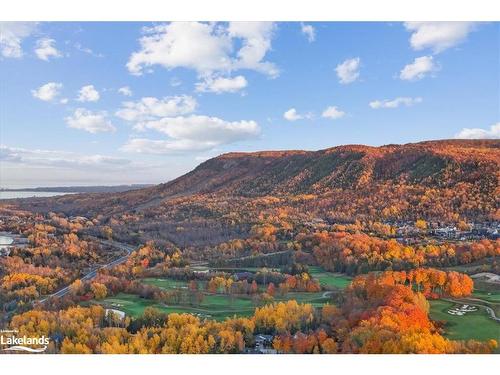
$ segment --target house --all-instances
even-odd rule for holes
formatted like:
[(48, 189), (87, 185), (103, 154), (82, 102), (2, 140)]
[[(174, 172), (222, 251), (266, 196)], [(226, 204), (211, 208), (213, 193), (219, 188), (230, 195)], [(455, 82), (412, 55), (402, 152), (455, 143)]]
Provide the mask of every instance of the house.
[(124, 319), (126, 314), (123, 311), (115, 309), (105, 309), (105, 316), (108, 317), (112, 316), (114, 317), (118, 317), (119, 320), (123, 320)]
[(448, 227), (450, 226), (447, 227), (439, 228), (435, 230), (434, 229), (434, 234), (439, 237), (452, 239), (450, 238), (455, 238), (457, 234), (457, 228), (455, 227)]
[(274, 338), (275, 337), (271, 335), (259, 334), (254, 336), (255, 344), (255, 348), (253, 352), (255, 352), (261, 354), (277, 354), (277, 351), (272, 347), (272, 343)]
[(0, 246), (0, 256), (9, 256), (10, 252), (10, 247), (6, 246)]

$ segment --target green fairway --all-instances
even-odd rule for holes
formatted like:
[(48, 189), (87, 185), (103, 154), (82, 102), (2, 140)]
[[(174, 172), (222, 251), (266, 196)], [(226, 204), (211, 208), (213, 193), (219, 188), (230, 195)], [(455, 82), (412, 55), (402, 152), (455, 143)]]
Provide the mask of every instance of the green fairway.
[(487, 266), (493, 264), (495, 261), (495, 257), (489, 257), (467, 264), (452, 266), (447, 267), (443, 267), (444, 270), (452, 271), (456, 271), (464, 273), (473, 274), (479, 272), (483, 272), (487, 271), (488, 267), (485, 270), (485, 265)]
[(128, 316), (136, 317), (142, 314), (147, 307), (154, 307), (166, 313), (188, 313), (197, 315), (203, 318), (211, 318), (221, 320), (234, 315), (243, 316), (253, 315), (254, 309), (253, 302), (249, 299), (233, 298), (232, 302), (229, 297), (220, 295), (206, 296), (203, 302), (198, 306), (186, 306), (166, 305), (131, 294), (121, 293), (114, 297), (110, 297), (100, 301), (92, 301), (108, 308), (113, 308), (124, 311)]
[(322, 286), (328, 287), (332, 287), (344, 289), (349, 285), (352, 280), (352, 278), (348, 276), (334, 273), (326, 271), (320, 267), (316, 266), (309, 267), (309, 271), (312, 277), (318, 280)]
[(477, 298), (493, 303), (500, 303), (500, 292), (496, 291), (486, 291), (478, 290), (473, 292), (472, 297)]
[(187, 287), (187, 283), (186, 281), (170, 279), (168, 278), (145, 278), (140, 281), (146, 284), (152, 285), (154, 286), (165, 289), (186, 289)]
[(233, 273), (244, 272), (250, 272), (255, 273), (259, 271), (265, 270), (270, 271), (279, 272), (279, 268), (266, 267), (215, 267), (209, 269), (213, 271), (227, 272), (233, 274)]
[(144, 310), (148, 307), (153, 306), (158, 308), (157, 304), (153, 301), (141, 298), (135, 295), (123, 293), (120, 293), (115, 296), (106, 298), (102, 300), (92, 302), (100, 304), (108, 308), (112, 308), (117, 309), (123, 311), (128, 315), (134, 317), (142, 314)]
[(276, 295), (274, 299), (276, 302), (281, 301), (295, 300), (299, 303), (308, 303), (316, 307), (320, 307), (325, 304), (329, 302), (328, 296), (324, 297), (323, 298), (324, 292), (311, 293), (305, 292), (290, 292), (283, 296)]
[(474, 339), (483, 341), (490, 339), (495, 339), (500, 341), (500, 324), (489, 317), (487, 311), (481, 306), (478, 311), (468, 313), (462, 316), (451, 315), (446, 312), (456, 304), (441, 300), (430, 301), (430, 317), (434, 320), (446, 321), (445, 330), (444, 334), (447, 338), (457, 340), (463, 340)]
[[(232, 296), (221, 294), (205, 294), (202, 302), (198, 305), (169, 305), (160, 303), (134, 295), (125, 293), (120, 293), (113, 297), (109, 297), (99, 301), (91, 301), (100, 304), (107, 308), (112, 308), (124, 311), (128, 316), (136, 317), (142, 314), (147, 307), (154, 307), (166, 313), (188, 313), (197, 315), (203, 318), (209, 318), (219, 320), (234, 316), (249, 316), (253, 314), (256, 307), (263, 306), (263, 302), (255, 303), (250, 296)], [(303, 292), (291, 292), (283, 296), (276, 295), (274, 299), (275, 302), (291, 300), (295, 300), (300, 303), (310, 303), (317, 308), (330, 301), (328, 296), (323, 296), (324, 292), (311, 293)], [(157, 284), (174, 286), (177, 284), (168, 284), (170, 280), (163, 284), (161, 280), (155, 280), (154, 283)]]

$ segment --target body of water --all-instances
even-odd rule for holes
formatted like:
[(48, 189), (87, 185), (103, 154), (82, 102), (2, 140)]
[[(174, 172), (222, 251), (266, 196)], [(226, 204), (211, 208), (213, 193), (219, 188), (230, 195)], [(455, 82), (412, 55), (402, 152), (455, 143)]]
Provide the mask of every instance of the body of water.
[(12, 199), (21, 198), (44, 197), (49, 197), (68, 194), (73, 194), (75, 193), (61, 192), (52, 192), (30, 191), (0, 191), (0, 199)]

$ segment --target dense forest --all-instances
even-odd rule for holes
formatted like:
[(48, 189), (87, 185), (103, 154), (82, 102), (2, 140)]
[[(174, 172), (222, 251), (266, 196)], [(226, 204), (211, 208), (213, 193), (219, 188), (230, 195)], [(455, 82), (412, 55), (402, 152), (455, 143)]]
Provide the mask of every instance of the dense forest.
[[(470, 301), (478, 285), (468, 267), (498, 274), (500, 204), (500, 140), (478, 141), (437, 141), (377, 147), (350, 145), (313, 152), (293, 151), (224, 154), (201, 164), (191, 172), (168, 183), (120, 193), (76, 194), (45, 198), (0, 201), (0, 231), (17, 235), (26, 240), (22, 246), (14, 246), (0, 257), (0, 319), (2, 327), (18, 330), (22, 334), (49, 335), (51, 353), (242, 353), (258, 346), (258, 337), (267, 337), (267, 350), (283, 353), (486, 353), (498, 350), (496, 340), (453, 340), (448, 337), (445, 323), (431, 319), (429, 301)], [(141, 310), (122, 319), (107, 310), (117, 308), (114, 298), (131, 298)], [(199, 312), (222, 303), (228, 312), (242, 306), (242, 313), (215, 318)], [(324, 284), (324, 276), (334, 279), (333, 284)], [(338, 278), (343, 278), (343, 286), (337, 286)]]

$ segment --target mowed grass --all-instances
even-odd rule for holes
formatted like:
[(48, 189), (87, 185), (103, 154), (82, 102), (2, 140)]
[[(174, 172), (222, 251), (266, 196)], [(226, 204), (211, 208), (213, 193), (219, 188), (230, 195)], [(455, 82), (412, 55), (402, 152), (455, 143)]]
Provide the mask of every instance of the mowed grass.
[[(136, 295), (124, 293), (120, 293), (115, 296), (92, 302), (100, 304), (107, 308), (114, 308), (125, 312), (128, 316), (137, 317), (143, 314), (144, 310), (148, 307), (153, 307), (166, 313), (188, 313), (197, 315), (203, 318), (209, 318), (218, 320), (222, 320), (228, 317), (239, 316), (249, 316), (253, 314), (256, 307), (262, 306), (264, 303), (255, 304), (250, 297), (232, 296), (216, 294), (215, 295), (207, 294), (204, 298), (200, 305), (187, 306), (181, 305), (169, 305), (158, 303), (152, 300), (142, 298)], [(290, 293), (284, 296), (276, 296), (275, 302), (285, 301), (293, 299), (300, 303), (311, 303), (314, 307), (319, 307), (328, 302), (328, 297), (323, 297), (323, 293)]]
[(148, 307), (153, 307), (165, 313), (189, 313), (205, 318), (220, 320), (236, 315), (241, 316), (248, 316), (253, 314), (255, 307), (250, 299), (242, 299), (236, 297), (232, 299), (228, 296), (220, 295), (207, 295), (199, 306), (187, 306), (167, 305), (156, 302), (152, 300), (142, 298), (136, 295), (124, 293), (120, 293), (115, 296), (98, 301), (91, 302), (100, 304), (107, 308), (114, 308), (123, 311), (128, 315), (133, 317), (137, 317), (143, 314), (144, 310)]
[(309, 271), (312, 277), (318, 279), (321, 285), (327, 287), (333, 287), (343, 289), (347, 287), (350, 283), (352, 281), (352, 277), (347, 276), (326, 271), (320, 267), (316, 266), (310, 266)]
[(275, 295), (274, 300), (276, 302), (282, 302), (290, 300), (295, 300), (299, 303), (308, 303), (316, 307), (320, 307), (329, 302), (328, 296), (324, 296), (324, 292), (316, 292), (312, 293), (306, 292), (290, 292), (283, 296)]
[(164, 289), (186, 289), (187, 287), (187, 283), (186, 281), (170, 279), (168, 278), (145, 278), (140, 281), (144, 283), (144, 284), (148, 284), (151, 285)]
[(472, 297), (477, 298), (493, 303), (500, 303), (500, 292), (496, 291), (486, 291), (478, 290), (473, 292)]
[[(250, 296), (231, 296), (223, 294), (214, 294), (204, 293), (203, 301), (200, 304), (190, 305), (165, 304), (142, 298), (136, 295), (124, 293), (120, 293), (113, 297), (109, 297), (100, 301), (91, 301), (100, 304), (107, 308), (114, 308), (123, 311), (128, 315), (132, 317), (137, 317), (141, 315), (147, 307), (154, 307), (166, 313), (188, 313), (197, 315), (203, 318), (209, 318), (218, 320), (222, 320), (228, 317), (239, 316), (248, 316), (253, 315), (255, 308), (265, 304), (262, 302), (255, 303)], [(316, 307), (320, 307), (329, 301), (328, 296), (324, 296), (324, 292), (317, 292), (313, 293), (303, 292), (290, 292), (281, 297), (277, 292), (273, 302), (278, 302), (290, 300), (295, 300), (300, 303), (309, 303)], [(169, 290), (181, 288), (185, 290), (187, 283), (185, 282), (171, 279), (150, 278), (141, 280), (145, 283)]]
[(468, 313), (462, 316), (449, 315), (447, 311), (456, 305), (453, 303), (441, 300), (435, 300), (429, 301), (431, 306), (430, 311), (430, 317), (434, 320), (439, 320), (447, 322), (444, 328), (444, 334), (447, 338), (455, 340), (463, 340), (474, 339), (482, 341), (493, 339), (500, 341), (500, 323), (497, 322), (490, 318), (484, 307), (480, 307), (477, 311)]
[(278, 272), (280, 271), (279, 268), (267, 267), (213, 267), (215, 268), (210, 268), (210, 270), (217, 271), (232, 273), (243, 272), (251, 272), (255, 273), (264, 270)]

